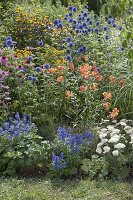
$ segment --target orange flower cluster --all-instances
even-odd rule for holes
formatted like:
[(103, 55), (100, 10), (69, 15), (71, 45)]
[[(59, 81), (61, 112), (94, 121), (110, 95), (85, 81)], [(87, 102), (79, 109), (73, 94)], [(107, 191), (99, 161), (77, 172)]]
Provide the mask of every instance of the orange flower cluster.
[(70, 98), (74, 97), (74, 93), (71, 91), (66, 91), (66, 93), (65, 94), (68, 99), (72, 99)]
[(105, 109), (108, 110), (111, 104), (108, 102), (103, 102), (102, 104)]
[(93, 90), (97, 90), (98, 88), (98, 84), (97, 83), (93, 83), (90, 85), (90, 89)]
[(57, 79), (58, 84), (59, 83), (63, 83), (64, 81), (64, 76), (59, 76)]
[(82, 85), (79, 87), (81, 93), (82, 92), (86, 92), (88, 90), (88, 86)]
[(114, 108), (110, 113), (110, 118), (114, 119), (115, 118), (119, 115), (119, 110), (116, 108)]
[(112, 94), (109, 92), (103, 92), (104, 99), (106, 100), (107, 99), (111, 99), (112, 98)]

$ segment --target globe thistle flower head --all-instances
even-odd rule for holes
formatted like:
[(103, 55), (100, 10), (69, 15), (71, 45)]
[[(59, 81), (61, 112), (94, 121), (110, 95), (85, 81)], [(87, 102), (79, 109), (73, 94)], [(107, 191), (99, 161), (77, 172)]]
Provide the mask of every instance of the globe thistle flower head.
[(73, 20), (73, 24), (76, 24), (77, 23), (76, 20)]
[(28, 78), (28, 80), (32, 80), (33, 78), (33, 76), (31, 74)]
[(70, 18), (69, 21), (71, 23), (75, 20), (72, 18)]
[(89, 25), (92, 25), (93, 24), (92, 20), (89, 20)]
[(92, 32), (92, 28), (89, 27), (88, 30), (88, 32)]
[(111, 20), (109, 19), (108, 18), (107, 22), (110, 26), (111, 23)]
[(84, 8), (87, 9), (88, 9), (88, 5), (84, 5)]
[(123, 27), (122, 26), (121, 24), (119, 27), (119, 31), (121, 31)]
[(80, 24), (78, 28), (81, 30), (83, 29), (83, 26), (81, 25)]
[(87, 18), (87, 22), (88, 22), (92, 19), (89, 18)]
[(74, 7), (70, 6), (69, 5), (68, 10), (72, 11), (74, 9), (72, 8)]
[(33, 57), (32, 56), (28, 56), (28, 60), (31, 61), (33, 61)]
[(88, 13), (86, 12), (82, 14), (84, 15), (82, 16), (87, 17), (88, 15)]
[(104, 31), (108, 31), (108, 29), (105, 25), (103, 28)]
[(40, 47), (44, 46), (44, 42), (43, 41), (39, 41), (38, 44)]
[(86, 52), (87, 49), (85, 45), (82, 46), (82, 51), (85, 52)]
[(75, 7), (74, 6), (72, 11), (75, 12), (77, 11), (77, 8)]
[(71, 17), (73, 16), (72, 13), (69, 13), (68, 16)]
[(70, 42), (68, 46), (71, 48), (74, 46), (72, 42), (71, 43)]
[(66, 40), (67, 42), (71, 42), (71, 37), (69, 36)]
[(83, 51), (81, 47), (79, 47), (77, 51), (78, 53), (82, 53), (82, 51)]
[(50, 68), (50, 64), (46, 64), (48, 63), (44, 64), (43, 66), (45, 69), (49, 69)]
[(109, 39), (109, 35), (106, 35), (105, 38), (107, 41)]
[(76, 25), (74, 25), (71, 27), (75, 30), (76, 29)]
[(82, 26), (85, 27), (88, 25), (85, 23), (83, 23)]
[(40, 67), (36, 67), (35, 69), (38, 73), (39, 71), (40, 73), (41, 69)]
[(96, 26), (99, 26), (100, 24), (101, 23), (97, 21), (96, 24)]
[(69, 49), (67, 49), (66, 52), (68, 54), (70, 54), (71, 50)]
[(59, 23), (59, 21), (58, 20), (54, 20), (54, 24), (56, 27)]
[(113, 26), (115, 29), (117, 25), (114, 23)]
[(66, 57), (66, 60), (69, 61), (72, 59), (70, 54), (69, 53)]
[(100, 29), (96, 28), (94, 30), (97, 34), (99, 30)]

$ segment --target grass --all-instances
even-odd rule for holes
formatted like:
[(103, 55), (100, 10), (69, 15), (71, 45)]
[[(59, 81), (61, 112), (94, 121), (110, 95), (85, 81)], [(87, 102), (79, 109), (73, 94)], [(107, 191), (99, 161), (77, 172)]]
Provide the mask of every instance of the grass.
[(124, 182), (102, 181), (102, 182), (86, 180), (80, 180), (82, 181), (74, 180), (58, 180), (50, 181), (49, 179), (43, 178), (45, 179), (0, 179), (0, 200), (133, 200), (133, 184), (131, 184)]

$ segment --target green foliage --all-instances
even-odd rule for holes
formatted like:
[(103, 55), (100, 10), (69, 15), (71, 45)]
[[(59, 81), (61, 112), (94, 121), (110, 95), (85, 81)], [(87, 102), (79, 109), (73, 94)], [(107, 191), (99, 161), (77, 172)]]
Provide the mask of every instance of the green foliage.
[(99, 158), (98, 156), (94, 155), (93, 155), (90, 161), (90, 159), (83, 159), (82, 161), (81, 170), (84, 174), (88, 175), (90, 179), (100, 179), (100, 180), (107, 176), (108, 174), (108, 162), (103, 158)]
[(0, 174), (7, 175), (13, 175), (20, 172), (23, 168), (25, 172), (29, 169), (36, 168), (40, 167), (40, 170), (44, 170), (44, 172), (46, 172), (47, 166), (47, 161), (49, 157), (49, 152), (50, 146), (48, 142), (42, 141), (42, 137), (41, 137), (35, 133), (37, 132), (31, 132), (30, 134), (26, 133), (15, 138), (11, 140), (6, 136), (0, 136)]

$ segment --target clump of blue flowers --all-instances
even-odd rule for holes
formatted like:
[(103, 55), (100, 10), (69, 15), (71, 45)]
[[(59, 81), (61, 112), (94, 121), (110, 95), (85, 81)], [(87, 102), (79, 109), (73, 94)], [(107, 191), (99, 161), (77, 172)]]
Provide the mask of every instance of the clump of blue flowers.
[(0, 127), (0, 136), (7, 136), (9, 140), (11, 140), (15, 138), (25, 134), (29, 134), (36, 129), (35, 124), (30, 122), (32, 121), (31, 120), (29, 115), (27, 115), (24, 113), (22, 118), (20, 118), (20, 114), (18, 112), (16, 113), (14, 118), (12, 117), (9, 118), (9, 121), (5, 122), (3, 125), (3, 127)]
[[(66, 129), (63, 127), (59, 127), (57, 132), (59, 133), (57, 134), (58, 142), (55, 144), (58, 144), (57, 149), (57, 150), (66, 148), (67, 150), (67, 152), (61, 152), (59, 156), (58, 157), (54, 151), (52, 154), (52, 161), (54, 166), (56, 170), (57, 171), (58, 171), (65, 168), (70, 167), (68, 163), (66, 162), (65, 158), (72, 161), (73, 157), (75, 160), (76, 156), (81, 149), (86, 146), (88, 148), (92, 143), (92, 139), (93, 141), (94, 135), (88, 130), (84, 133), (86, 134), (78, 133), (72, 134), (72, 132), (71, 128)], [(72, 158), (68, 158), (68, 156), (70, 157)]]

